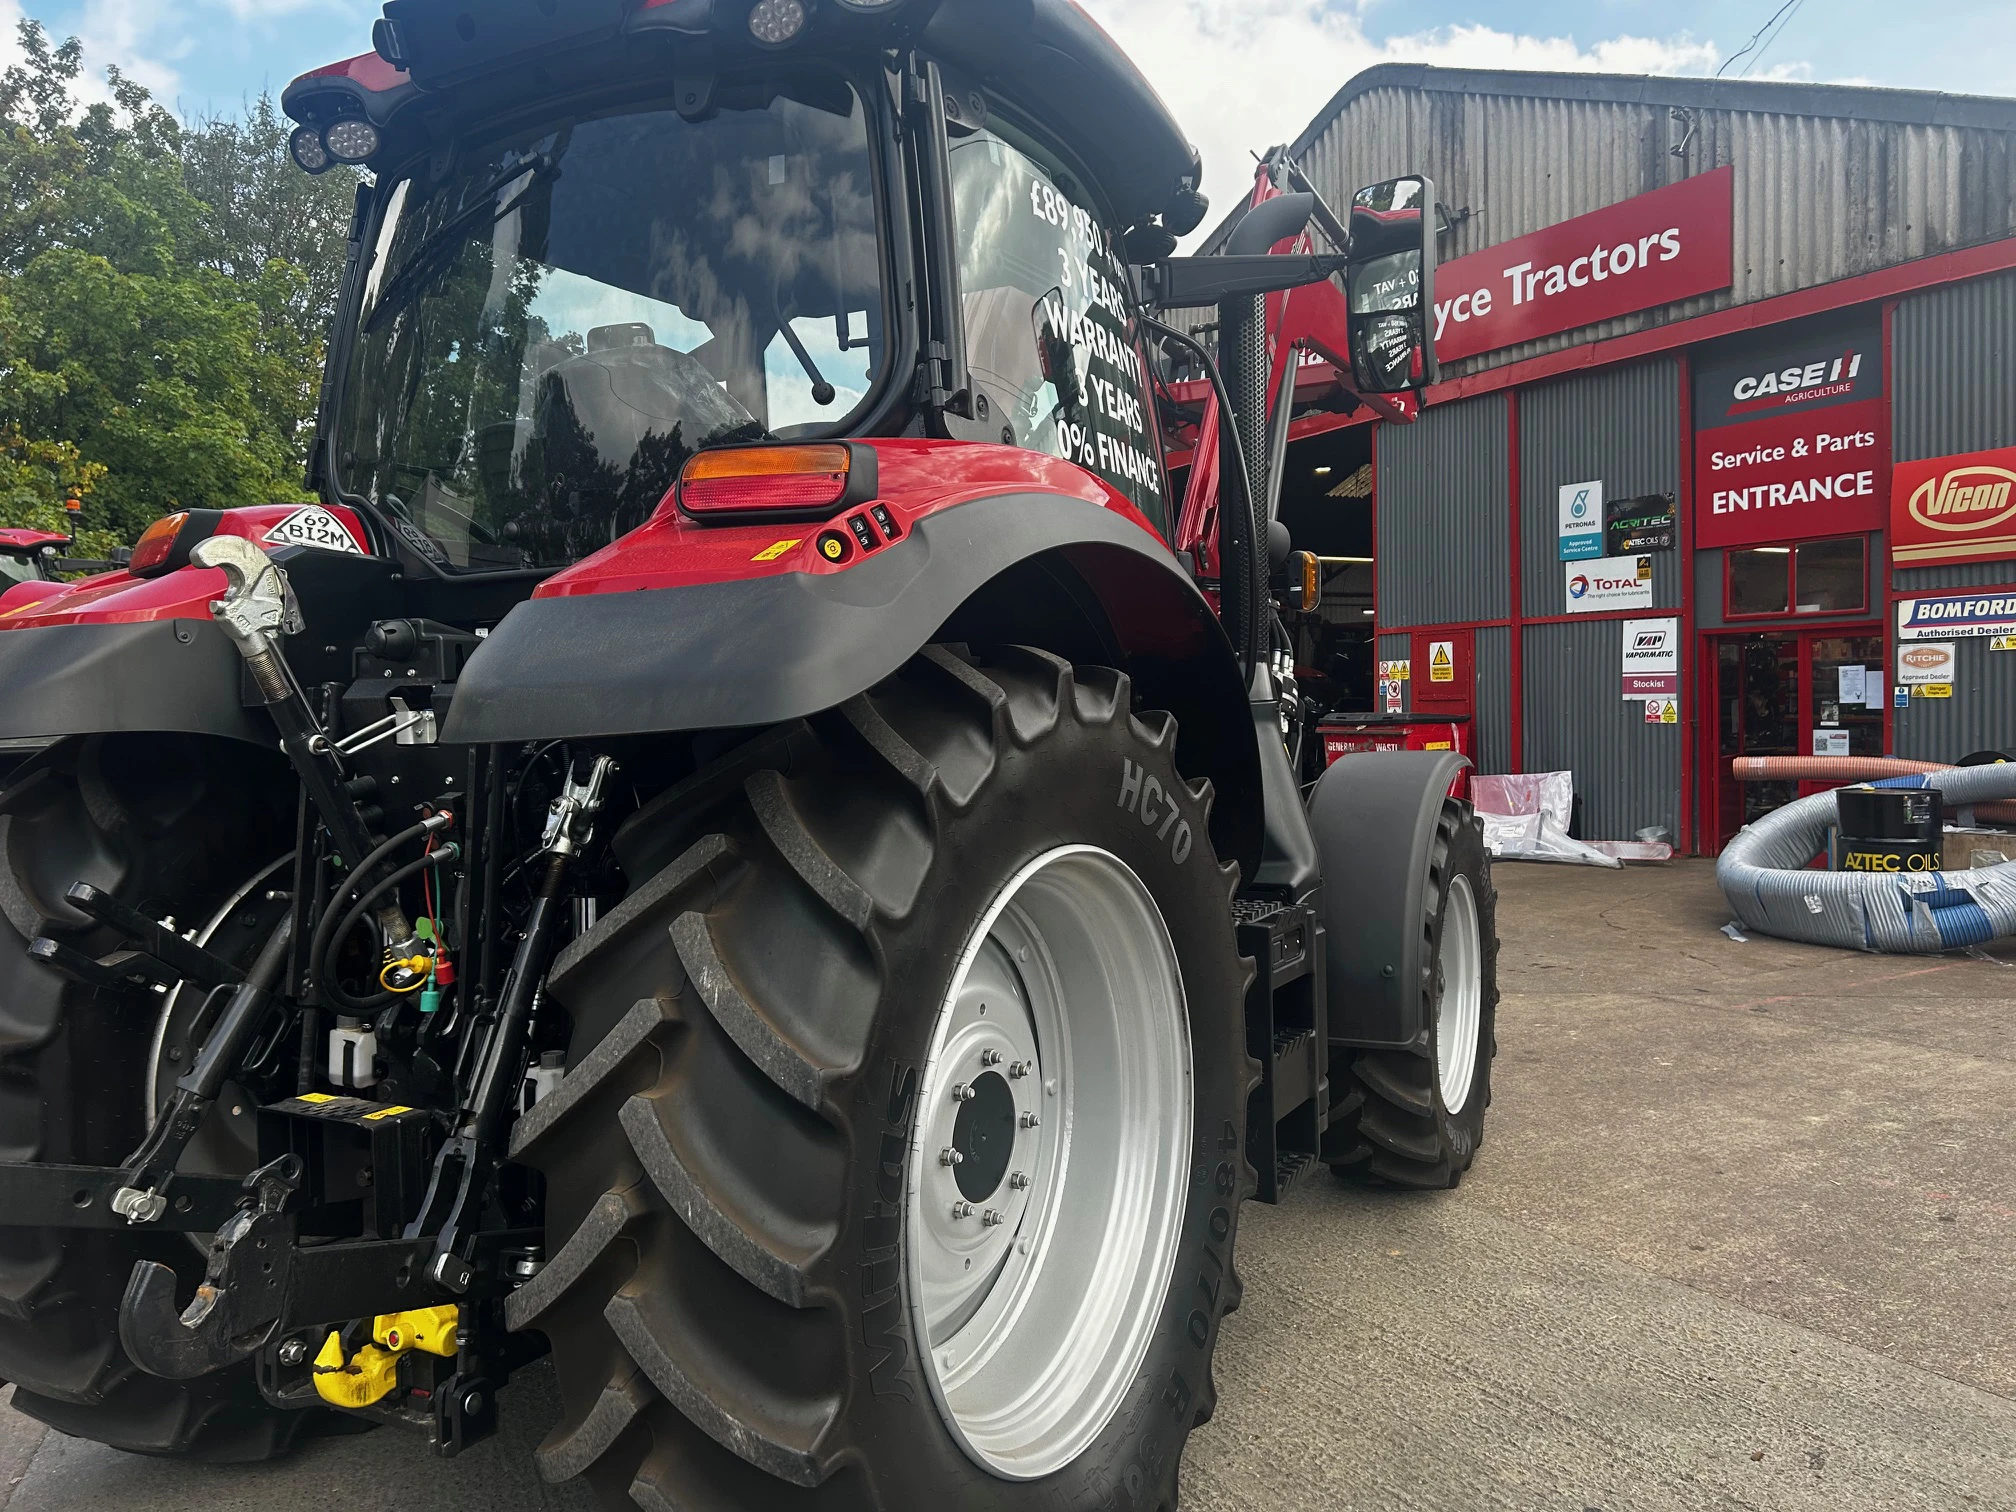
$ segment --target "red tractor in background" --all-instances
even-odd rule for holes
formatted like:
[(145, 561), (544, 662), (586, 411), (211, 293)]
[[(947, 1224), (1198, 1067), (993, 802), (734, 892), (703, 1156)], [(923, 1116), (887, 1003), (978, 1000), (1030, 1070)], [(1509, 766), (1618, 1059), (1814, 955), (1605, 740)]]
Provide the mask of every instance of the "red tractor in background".
[[(302, 169), (365, 163), (309, 473), (317, 504), (175, 514), (149, 529), (122, 571), (0, 595), (0, 739), (44, 743), (0, 791), (0, 1255), (0, 1367), (20, 1408), (65, 1431), (149, 1454), (255, 1459), (348, 1418), (415, 1426), (446, 1456), (493, 1432), (510, 1373), (550, 1350), (564, 1411), (537, 1458), (549, 1479), (585, 1476), (610, 1508), (1173, 1507), (1182, 1444), (1214, 1406), (1211, 1352), (1241, 1289), (1232, 1254), (1240, 1206), (1315, 1166), (1407, 1186), (1453, 1186), (1482, 1138), (1496, 1008), (1494, 899), (1477, 823), (1449, 793), (1458, 758), (1356, 758), (1302, 793), (1283, 746), (1275, 600), (1298, 575), (1271, 519), (1297, 343), (1341, 365), (1375, 405), (1431, 380), (1432, 191), (1415, 178), (1362, 191), (1342, 222), (1276, 161), (1223, 257), (1172, 256), (1205, 215), (1196, 153), (1128, 60), (1066, 0), (390, 0), (370, 53), (299, 79), (284, 96)], [(1209, 376), (1210, 399), (1186, 417), (1160, 376), (1173, 347)], [(1169, 498), (1164, 432), (1193, 422), (1200, 442), (1184, 500)], [(1218, 307), (1217, 359), (1150, 312)]]

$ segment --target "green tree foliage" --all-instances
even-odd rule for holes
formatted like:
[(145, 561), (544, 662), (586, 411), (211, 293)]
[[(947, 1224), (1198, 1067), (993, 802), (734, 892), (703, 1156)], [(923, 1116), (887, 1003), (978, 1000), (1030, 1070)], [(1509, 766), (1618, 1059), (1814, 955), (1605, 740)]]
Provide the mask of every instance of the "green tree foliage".
[[(69, 447), (93, 475), (86, 520), (130, 541), (154, 517), (185, 507), (221, 508), (302, 498), (301, 476), (355, 177), (308, 179), (285, 160), (286, 126), (267, 98), (250, 107), (244, 120), (212, 119), (186, 128), (131, 81), (109, 70), (110, 101), (83, 105), (77, 94), (82, 59), (75, 39), (54, 47), (35, 22), (21, 25), (22, 62), (0, 77), (0, 429), (25, 448)], [(29, 522), (14, 517), (16, 491), (0, 491), (0, 525)]]

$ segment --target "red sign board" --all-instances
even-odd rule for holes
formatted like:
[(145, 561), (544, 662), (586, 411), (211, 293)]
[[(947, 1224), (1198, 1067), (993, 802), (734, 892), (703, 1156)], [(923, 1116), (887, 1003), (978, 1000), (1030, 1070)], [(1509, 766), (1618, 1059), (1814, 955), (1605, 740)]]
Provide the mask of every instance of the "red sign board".
[(2016, 558), (2016, 447), (1897, 464), (1892, 481), (1891, 543), (1894, 565), (1906, 566)]
[(1882, 529), (1888, 494), (1887, 403), (1880, 397), (1793, 414), (1697, 431), (1695, 446), (1695, 545), (1704, 548), (1727, 547)]
[(1441, 265), (1435, 271), (1435, 335), (1438, 357), (1452, 361), (1730, 287), (1732, 280), (1733, 168), (1726, 166)]

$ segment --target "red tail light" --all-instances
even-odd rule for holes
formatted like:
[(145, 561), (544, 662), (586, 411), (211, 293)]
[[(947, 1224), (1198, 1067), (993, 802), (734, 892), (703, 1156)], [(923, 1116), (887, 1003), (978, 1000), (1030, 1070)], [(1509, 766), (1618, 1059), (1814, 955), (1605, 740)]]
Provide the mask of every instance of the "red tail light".
[(178, 535), (189, 518), (189, 512), (183, 511), (161, 518), (147, 527), (136, 543), (127, 569), (132, 575), (143, 576), (167, 563), (176, 546)]
[(829, 517), (845, 506), (872, 498), (876, 484), (873, 450), (847, 444), (808, 445), (731, 448), (698, 453), (685, 464), (678, 487), (679, 506), (694, 519), (744, 521), (765, 518), (812, 519)]

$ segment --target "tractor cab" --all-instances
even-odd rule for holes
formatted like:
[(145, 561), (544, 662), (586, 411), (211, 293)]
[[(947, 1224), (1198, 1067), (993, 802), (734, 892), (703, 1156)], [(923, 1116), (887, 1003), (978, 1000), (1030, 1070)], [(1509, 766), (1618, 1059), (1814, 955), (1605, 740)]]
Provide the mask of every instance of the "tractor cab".
[(444, 0), (394, 0), (376, 31), (377, 52), (303, 77), (286, 91), (294, 160), (307, 172), (361, 163), (377, 180), (360, 198), (347, 303), (338, 325), (314, 471), (328, 496), (371, 519), (387, 550), (434, 574), (548, 574), (607, 546), (653, 517), (692, 455), (709, 448), (909, 434), (1001, 442), (1083, 462), (1166, 528), (1170, 511), (1126, 270), (1128, 238), (1169, 241), (1203, 216), (1196, 156), (1143, 79), (1076, 6), (1057, 0), (760, 0), (492, 6), (477, 16)]

